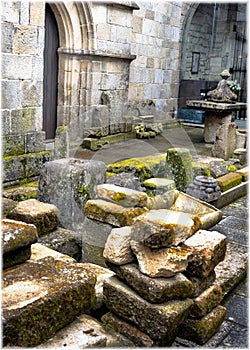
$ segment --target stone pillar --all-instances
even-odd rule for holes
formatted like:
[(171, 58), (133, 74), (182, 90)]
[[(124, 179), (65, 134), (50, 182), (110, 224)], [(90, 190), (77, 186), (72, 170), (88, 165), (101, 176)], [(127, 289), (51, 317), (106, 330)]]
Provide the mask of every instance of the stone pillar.
[(44, 167), (41, 172), (38, 188), (37, 199), (44, 202), (56, 205), (60, 212), (60, 223), (64, 228), (82, 232), (85, 218), (83, 208), (87, 200), (95, 198), (96, 196), (95, 188), (97, 184), (105, 183), (106, 173), (106, 165), (100, 161), (86, 160), (70, 158), (66, 159), (57, 160), (45, 163)]
[(236, 146), (236, 127), (235, 123), (227, 123), (222, 125), (217, 129), (215, 142), (212, 149), (212, 156), (215, 157), (222, 158), (225, 160), (227, 160), (232, 157), (234, 151)]
[(210, 111), (206, 111), (205, 117), (204, 138), (205, 142), (208, 143), (214, 143), (216, 138), (216, 133), (218, 129), (221, 125), (230, 123), (232, 119), (232, 112), (226, 112), (222, 114), (221, 112)]

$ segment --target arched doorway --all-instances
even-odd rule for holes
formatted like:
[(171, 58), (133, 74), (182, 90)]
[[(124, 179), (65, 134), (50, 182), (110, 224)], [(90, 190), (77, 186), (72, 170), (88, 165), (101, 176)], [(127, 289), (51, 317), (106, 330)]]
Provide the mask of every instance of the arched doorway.
[(53, 12), (48, 4), (46, 4), (45, 11), (45, 36), (44, 59), (44, 70), (43, 107), (43, 129), (46, 133), (46, 140), (54, 139), (57, 125), (57, 102), (58, 80), (58, 55), (57, 51), (59, 47), (59, 37), (57, 23)]

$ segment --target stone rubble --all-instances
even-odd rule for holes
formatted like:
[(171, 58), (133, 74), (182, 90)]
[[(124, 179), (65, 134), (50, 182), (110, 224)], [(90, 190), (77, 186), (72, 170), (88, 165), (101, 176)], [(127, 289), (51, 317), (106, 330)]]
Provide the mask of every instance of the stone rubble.
[[(83, 209), (90, 220), (103, 222), (116, 227), (111, 230), (104, 247), (103, 254), (106, 265), (117, 275), (106, 279), (103, 285), (103, 293), (104, 303), (110, 312), (103, 316), (102, 320), (113, 325), (119, 331), (135, 342), (136, 346), (143, 343), (149, 346), (171, 346), (184, 321), (185, 329), (192, 326), (195, 319), (198, 325), (195, 332), (191, 336), (193, 340), (201, 343), (208, 340), (217, 330), (225, 316), (225, 309), (219, 306), (222, 299), (222, 288), (218, 285), (213, 285), (215, 278), (214, 268), (225, 258), (226, 248), (226, 237), (218, 232), (203, 230), (200, 216), (215, 211), (211, 205), (207, 213), (200, 202), (193, 204), (197, 200), (191, 199), (191, 213), (186, 213), (183, 209), (182, 197), (174, 209), (177, 198), (169, 209), (150, 210), (144, 207), (144, 213), (134, 216), (130, 222), (125, 220), (117, 222), (110, 213), (115, 212), (114, 208), (120, 213), (129, 210), (133, 212), (140, 207), (126, 207), (127, 203), (138, 203), (138, 201), (130, 202), (126, 196), (130, 195), (134, 199), (136, 194), (111, 185), (100, 185), (101, 189), (105, 188), (105, 194), (99, 192), (105, 199), (88, 200)], [(116, 192), (126, 194), (125, 206), (113, 204)], [(208, 332), (204, 336), (199, 325), (205, 323)], [(206, 323), (206, 319), (214, 318), (213, 313), (218, 316), (218, 321)], [(119, 327), (114, 323), (117, 316), (120, 320)], [(210, 228), (219, 218), (210, 222)], [(136, 335), (143, 334), (140, 341)], [(90, 206), (99, 207), (94, 210)]]

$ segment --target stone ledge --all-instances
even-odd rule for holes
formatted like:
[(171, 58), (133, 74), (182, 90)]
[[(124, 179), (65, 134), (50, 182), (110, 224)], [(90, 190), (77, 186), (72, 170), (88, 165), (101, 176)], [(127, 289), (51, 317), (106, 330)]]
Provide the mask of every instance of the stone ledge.
[(221, 197), (215, 201), (211, 203), (214, 206), (219, 209), (231, 203), (241, 197), (247, 194), (248, 186), (248, 182), (244, 182), (222, 193)]

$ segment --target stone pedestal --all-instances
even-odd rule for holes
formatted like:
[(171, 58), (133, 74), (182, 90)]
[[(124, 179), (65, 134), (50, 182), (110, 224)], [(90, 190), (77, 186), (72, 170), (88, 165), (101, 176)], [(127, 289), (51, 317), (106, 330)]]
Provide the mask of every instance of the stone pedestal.
[(232, 118), (232, 112), (227, 113), (213, 112), (207, 111), (205, 117), (204, 140), (207, 143), (214, 143), (216, 139), (216, 135), (218, 128), (222, 126), (223, 125), (228, 124), (231, 122)]
[(236, 125), (233, 123), (225, 123), (218, 127), (216, 134), (215, 141), (212, 150), (212, 156), (215, 157), (219, 157), (225, 159), (223, 160), (227, 160), (232, 157), (236, 146)]

